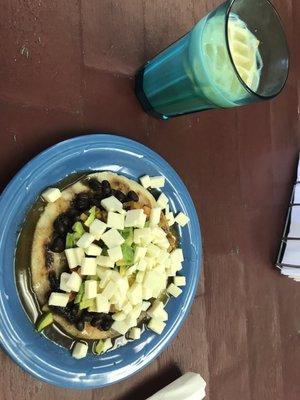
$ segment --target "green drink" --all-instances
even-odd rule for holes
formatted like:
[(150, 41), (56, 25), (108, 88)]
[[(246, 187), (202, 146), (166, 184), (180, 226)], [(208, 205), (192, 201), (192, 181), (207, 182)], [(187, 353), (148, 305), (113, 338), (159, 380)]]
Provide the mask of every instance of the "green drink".
[(161, 118), (166, 119), (170, 117), (213, 108), (225, 108), (238, 106), (274, 97), (280, 92), (284, 85), (287, 77), (289, 60), (286, 40), (277, 13), (267, 0), (236, 0), (226, 2), (197, 23), (189, 33), (147, 63), (137, 76), (136, 85), (136, 94), (146, 110)]

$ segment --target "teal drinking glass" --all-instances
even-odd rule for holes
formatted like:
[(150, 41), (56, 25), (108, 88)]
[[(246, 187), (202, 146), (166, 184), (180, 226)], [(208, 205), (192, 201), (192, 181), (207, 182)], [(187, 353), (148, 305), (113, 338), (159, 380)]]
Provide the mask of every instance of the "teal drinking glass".
[(289, 52), (285, 34), (278, 13), (268, 0), (231, 0), (224, 3), (198, 22), (190, 32), (149, 61), (145, 65), (137, 74), (135, 90), (138, 98), (146, 111), (161, 119), (167, 119), (171, 117), (208, 109), (236, 107), (254, 102), (271, 99), (280, 93), (284, 86), (288, 76), (289, 64)]

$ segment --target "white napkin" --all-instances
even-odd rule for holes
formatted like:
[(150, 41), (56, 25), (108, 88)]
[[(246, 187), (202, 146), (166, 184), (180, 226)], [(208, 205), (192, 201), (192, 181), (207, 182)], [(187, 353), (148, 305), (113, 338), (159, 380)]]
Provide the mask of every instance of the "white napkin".
[(192, 372), (188, 372), (146, 400), (202, 400), (205, 396), (205, 391), (206, 383), (202, 377), (198, 374)]

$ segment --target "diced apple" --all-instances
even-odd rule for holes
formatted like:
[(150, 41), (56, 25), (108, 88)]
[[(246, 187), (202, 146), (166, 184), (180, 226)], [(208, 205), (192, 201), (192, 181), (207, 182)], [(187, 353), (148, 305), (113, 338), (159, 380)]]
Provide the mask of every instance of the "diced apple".
[(102, 295), (104, 294), (97, 294), (96, 299), (96, 311), (99, 313), (108, 313), (110, 309), (110, 304), (107, 298)]
[(123, 244), (125, 241), (123, 237), (121, 235), (116, 229), (112, 228), (103, 234), (101, 238), (102, 240), (107, 246), (109, 248), (115, 247)]
[(101, 247), (100, 247), (97, 245), (93, 243), (90, 246), (85, 249), (85, 254), (89, 256), (98, 256), (100, 255), (102, 251)]
[(137, 270), (141, 271), (145, 271), (147, 267), (147, 263), (145, 259), (141, 259), (138, 263), (137, 266)]
[(166, 237), (163, 239), (155, 241), (155, 244), (162, 249), (168, 249), (170, 246), (170, 244), (167, 238)]
[(96, 275), (96, 266), (97, 266), (96, 262), (96, 258), (86, 257), (85, 257), (82, 263), (81, 272), (82, 275)]
[(109, 300), (111, 299), (115, 292), (116, 288), (116, 284), (111, 279), (107, 284), (102, 292), (102, 295)]
[(161, 251), (161, 249), (159, 247), (152, 243), (150, 243), (147, 248), (147, 256), (151, 257), (156, 258), (160, 255)]
[(180, 212), (175, 218), (175, 222), (176, 222), (182, 227), (183, 227), (190, 221), (189, 217), (187, 217), (184, 213)]
[(141, 335), (141, 329), (137, 327), (133, 327), (132, 329), (131, 327), (129, 334), (129, 338), (134, 339), (132, 340), (136, 340), (140, 339)]
[(101, 237), (107, 228), (107, 225), (102, 221), (98, 219), (95, 219), (91, 224), (89, 228), (90, 233), (94, 236), (96, 240), (100, 240)]
[(142, 289), (142, 296), (143, 300), (148, 300), (152, 298), (153, 296), (153, 292), (151, 288), (143, 286)]
[(77, 359), (81, 359), (85, 357), (86, 357), (88, 350), (88, 345), (85, 343), (80, 342), (76, 342), (73, 349), (72, 354), (73, 357)]
[(59, 199), (60, 198), (62, 194), (60, 190), (57, 188), (52, 188), (50, 187), (42, 193), (42, 198), (43, 196), (44, 200), (50, 203), (52, 203)]
[(147, 189), (147, 188), (151, 186), (151, 181), (149, 175), (145, 175), (141, 177), (140, 180), (142, 186)]
[(74, 253), (76, 257), (77, 261), (77, 266), (81, 266), (85, 255), (83, 249), (79, 247), (75, 248), (74, 249)]
[(161, 208), (159, 207), (155, 207), (151, 209), (150, 216), (150, 227), (153, 227), (158, 225), (160, 221), (161, 213)]
[(142, 311), (142, 302), (137, 304), (133, 307), (133, 308), (131, 312), (129, 313), (130, 317), (134, 319), (138, 319)]
[(136, 281), (137, 283), (141, 283), (143, 282), (144, 274), (145, 276), (145, 271), (139, 271), (136, 275)]
[(110, 268), (114, 268), (114, 262), (109, 256), (105, 256), (101, 255), (97, 257), (96, 261), (97, 265), (101, 266), (102, 267)]
[(127, 269), (126, 274), (127, 278), (128, 277), (133, 274), (136, 270), (137, 268), (137, 264), (135, 264), (133, 265)]
[(53, 292), (50, 295), (48, 305), (53, 306), (66, 307), (67, 304), (69, 300), (69, 294), (65, 293)]
[(95, 239), (95, 237), (91, 234), (87, 232), (85, 232), (77, 242), (76, 245), (80, 248), (85, 249), (89, 247)]
[(97, 294), (97, 281), (95, 280), (86, 280), (84, 284), (85, 290), (84, 295), (86, 299), (91, 299), (96, 298)]
[(153, 318), (151, 318), (150, 322), (148, 324), (148, 328), (149, 328), (153, 331), (158, 334), (161, 334), (163, 331), (166, 325), (166, 323), (160, 320)]
[(170, 253), (170, 255), (171, 261), (174, 262), (183, 262), (184, 260), (183, 253), (182, 249), (178, 248), (174, 250)]
[(69, 287), (71, 291), (76, 292), (78, 292), (80, 288), (82, 282), (82, 278), (81, 277), (77, 272), (73, 271), (68, 280), (66, 284), (67, 284), (67, 287)]
[(130, 313), (133, 308), (132, 304), (130, 302), (126, 302), (123, 307), (123, 312), (126, 314)]
[(116, 197), (112, 196), (109, 197), (104, 199), (101, 202), (102, 207), (104, 207), (106, 211), (118, 212), (123, 213), (123, 205)]
[(136, 282), (128, 289), (127, 296), (131, 304), (135, 305), (142, 302), (142, 285)]
[(151, 228), (147, 228), (134, 229), (134, 243), (135, 243), (142, 246), (147, 245), (151, 242), (152, 238), (152, 235)]
[(64, 272), (63, 272), (60, 277), (60, 290), (62, 290), (66, 292), (71, 292), (71, 290), (67, 285), (67, 283), (71, 275), (71, 274)]
[(65, 250), (65, 254), (67, 259), (68, 265), (70, 269), (76, 268), (78, 265), (77, 255), (76, 254), (75, 249), (70, 248)]
[(116, 262), (123, 259), (123, 255), (122, 251), (121, 246), (115, 246), (117, 247), (113, 247), (109, 249), (108, 250), (108, 254), (111, 260), (114, 260), (112, 261)]
[(122, 321), (114, 321), (111, 328), (117, 332), (123, 335), (130, 329), (130, 327), (126, 321), (126, 320)]
[(134, 254), (133, 262), (136, 263), (137, 263), (142, 259), (145, 257), (147, 251), (147, 247), (136, 246)]
[(177, 297), (182, 293), (182, 289), (181, 289), (173, 283), (171, 283), (167, 288), (167, 292), (172, 295), (172, 296)]
[(153, 176), (155, 177), (150, 177), (150, 184), (151, 188), (160, 188), (164, 186), (165, 184), (165, 177), (161, 176)]
[(166, 236), (166, 235), (165, 231), (161, 228), (157, 226), (153, 227), (151, 229), (153, 240), (153, 241), (156, 240), (160, 240), (165, 238)]
[(156, 300), (151, 307), (147, 310), (147, 314), (151, 317), (154, 318), (158, 318), (162, 310), (164, 309), (164, 305), (161, 301), (157, 300)]
[(104, 289), (104, 288), (107, 284), (109, 282), (112, 270), (110, 269), (104, 268), (106, 269), (106, 273), (105, 274), (101, 272), (101, 275), (99, 276), (98, 270), (98, 266), (97, 269), (97, 275), (101, 278), (100, 279), (99, 287), (100, 289)]
[(147, 311), (151, 305), (151, 302), (147, 301), (143, 301), (142, 304), (142, 311)]
[(157, 200), (157, 204), (161, 209), (165, 209), (165, 208), (169, 201), (168, 197), (163, 193), (161, 193)]
[(112, 315), (112, 319), (116, 321), (124, 321), (126, 319), (126, 315), (122, 310), (121, 312), (115, 313)]
[(132, 209), (134, 210), (129, 210), (126, 212), (125, 223), (124, 222), (125, 227), (130, 227), (143, 228), (145, 224), (146, 220), (146, 215), (143, 210), (144, 209)]
[(124, 277), (116, 283), (116, 285), (119, 291), (122, 298), (125, 297), (126, 297), (128, 289), (129, 289), (129, 285), (127, 277)]
[(137, 319), (132, 317), (130, 314), (128, 314), (125, 321), (128, 327), (128, 329), (129, 329), (137, 325)]
[(119, 230), (123, 230), (124, 228), (124, 215), (122, 215), (118, 213), (110, 211), (108, 212), (107, 221), (107, 226), (111, 228), (114, 228)]
[(122, 280), (123, 279), (119, 272), (115, 270), (112, 270), (111, 272), (110, 279), (114, 281), (116, 283), (120, 280)]
[(149, 270), (153, 268), (156, 264), (156, 259), (153, 257), (146, 256), (144, 259), (144, 261), (145, 261), (147, 265), (146, 269), (150, 269)]

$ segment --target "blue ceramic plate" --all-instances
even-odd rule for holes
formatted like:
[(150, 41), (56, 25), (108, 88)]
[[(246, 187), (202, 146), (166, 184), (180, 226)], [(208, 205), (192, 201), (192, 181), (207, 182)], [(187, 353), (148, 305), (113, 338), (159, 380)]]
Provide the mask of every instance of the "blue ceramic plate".
[[(111, 384), (126, 378), (143, 368), (158, 356), (175, 337), (188, 314), (198, 284), (202, 252), (201, 247), (201, 237), (197, 215), (191, 198), (185, 186), (177, 174), (167, 162), (149, 148), (126, 138), (104, 134), (96, 134), (76, 138), (62, 142), (41, 153), (27, 164), (12, 180), (2, 194), (0, 200), (0, 337), (3, 348), (19, 365), (34, 376), (54, 385), (84, 389), (100, 387)], [(167, 308), (169, 319), (162, 335), (157, 335), (150, 331), (146, 331), (139, 340), (131, 342), (125, 346), (99, 357), (91, 355), (79, 361), (72, 358), (70, 351), (57, 345), (34, 331), (33, 325), (27, 316), (20, 301), (16, 288), (14, 268), (14, 257), (18, 232), (28, 209), (44, 188), (53, 185), (71, 173), (88, 170), (110, 170), (134, 179), (142, 175), (165, 175), (166, 184), (163, 190), (170, 200), (170, 205), (175, 212), (182, 211), (189, 216), (191, 222), (181, 230), (181, 244), (184, 250), (185, 260), (182, 272), (187, 277), (187, 285), (184, 289), (182, 295), (168, 303)]]

